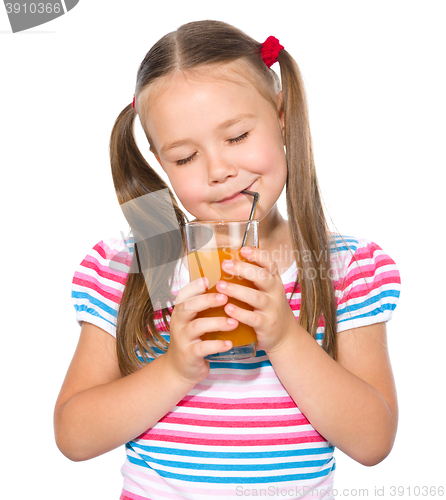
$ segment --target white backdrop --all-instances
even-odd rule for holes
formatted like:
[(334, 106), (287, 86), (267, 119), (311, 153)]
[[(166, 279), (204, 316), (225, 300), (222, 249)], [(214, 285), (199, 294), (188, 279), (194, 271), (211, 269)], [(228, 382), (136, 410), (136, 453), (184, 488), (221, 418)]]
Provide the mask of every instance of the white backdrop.
[[(388, 252), (400, 267), (403, 289), (399, 304), (388, 327), (390, 349), (399, 396), (400, 424), (394, 449), (387, 459), (373, 468), (363, 467), (337, 450), (338, 467), (335, 485), (341, 496), (391, 497), (410, 498), (423, 495), (415, 487), (444, 485), (444, 381), (445, 321), (441, 315), (444, 310), (444, 191), (446, 102), (444, 2), (440, 1), (283, 0), (279, 2), (232, 1), (175, 1), (159, 3), (144, 0), (95, 2), (81, 1), (72, 11), (48, 24), (12, 35), (5, 10), (0, 4), (1, 102), (0, 126), (2, 182), (2, 337), (3, 451), (8, 463), (2, 489), (4, 498), (91, 499), (118, 499), (121, 486), (120, 468), (124, 459), (124, 448), (86, 462), (74, 463), (62, 456), (54, 442), (52, 420), (54, 403), (80, 334), (70, 299), (70, 284), (75, 267), (98, 240), (128, 229), (114, 194), (108, 159), (108, 145), (112, 124), (123, 107), (132, 101), (137, 68), (153, 42), (185, 22), (208, 18), (230, 22), (260, 41), (274, 34), (297, 60), (306, 82), (318, 175), (329, 213), (341, 233), (373, 239)], [(392, 486), (404, 488), (404, 495), (392, 494)], [(147, 147), (141, 146), (149, 161)], [(280, 201), (285, 216), (284, 198)]]

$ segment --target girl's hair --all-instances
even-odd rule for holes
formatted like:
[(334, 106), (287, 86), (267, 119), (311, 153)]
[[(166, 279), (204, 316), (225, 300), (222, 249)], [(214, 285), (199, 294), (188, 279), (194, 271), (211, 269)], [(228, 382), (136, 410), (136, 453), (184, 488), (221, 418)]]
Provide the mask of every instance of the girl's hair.
[[(300, 280), (301, 296), (299, 322), (315, 339), (318, 326), (324, 325), (323, 349), (336, 360), (336, 306), (334, 289), (330, 276), (330, 235), (323, 210), (313, 158), (312, 145), (304, 84), (297, 64), (285, 49), (279, 55), (284, 108), (286, 155), (288, 172), (286, 187), (287, 210), (294, 253), (298, 269), (298, 276), (294, 285), (293, 294)], [(142, 92), (158, 79), (177, 71), (185, 72), (200, 69), (211, 64), (216, 66), (237, 61), (249, 69), (247, 76), (264, 96), (276, 99), (279, 88), (277, 75), (265, 65), (261, 57), (261, 44), (233, 26), (217, 21), (200, 21), (186, 24), (160, 39), (147, 53), (138, 70), (135, 95), (136, 105), (141, 117), (146, 103)], [(182, 246), (172, 240), (172, 233), (167, 233), (163, 242), (165, 266), (145, 264), (144, 269), (151, 268), (151, 273), (130, 273), (121, 299), (117, 321), (117, 350), (120, 369), (123, 375), (131, 373), (141, 367), (141, 360), (137, 355), (136, 346), (145, 362), (148, 358), (144, 354), (167, 349), (167, 344), (154, 325), (155, 307), (149, 295), (146, 279), (150, 280), (150, 286), (158, 286), (164, 297), (173, 297), (169, 289), (174, 274), (175, 262), (182, 257), (184, 249), (184, 234), (181, 228)], [(110, 143), (110, 155), (114, 185), (120, 204), (168, 187), (159, 175), (149, 165), (141, 154), (135, 142), (133, 130), (136, 114), (131, 103), (120, 114), (113, 127)], [(180, 229), (188, 218), (180, 209), (173, 193), (168, 190)], [(168, 307), (163, 307), (162, 312), (165, 328), (169, 330), (167, 318), (170, 314)], [(149, 223), (159, 224), (159, 214), (146, 214)], [(148, 131), (144, 129), (147, 137), (150, 143)]]

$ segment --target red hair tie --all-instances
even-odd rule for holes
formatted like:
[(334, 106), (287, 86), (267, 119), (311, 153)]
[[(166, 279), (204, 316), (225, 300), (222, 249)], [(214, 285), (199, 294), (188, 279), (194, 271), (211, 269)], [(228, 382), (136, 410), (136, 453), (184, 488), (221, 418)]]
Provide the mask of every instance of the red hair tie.
[(135, 95), (134, 93), (132, 105), (135, 110)]
[(285, 48), (280, 44), (278, 39), (273, 36), (269, 36), (266, 40), (261, 47), (261, 56), (264, 62), (269, 69), (276, 61), (277, 63), (279, 52)]

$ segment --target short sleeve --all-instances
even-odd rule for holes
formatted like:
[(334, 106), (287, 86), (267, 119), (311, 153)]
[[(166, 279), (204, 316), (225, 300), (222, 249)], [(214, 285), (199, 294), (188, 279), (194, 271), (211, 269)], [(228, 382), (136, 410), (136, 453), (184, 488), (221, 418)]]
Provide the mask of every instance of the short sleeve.
[(76, 313), (76, 319), (80, 325), (85, 321), (91, 323), (116, 336), (116, 322), (119, 305), (130, 268), (133, 255), (133, 244), (119, 239), (108, 239), (99, 242), (86, 256), (75, 271), (72, 283), (72, 300)]
[(400, 274), (394, 261), (374, 242), (363, 239), (359, 239), (350, 243), (342, 274), (337, 284), (337, 310), (338, 332), (382, 322), (386, 322), (391, 319), (399, 299), (401, 286)]

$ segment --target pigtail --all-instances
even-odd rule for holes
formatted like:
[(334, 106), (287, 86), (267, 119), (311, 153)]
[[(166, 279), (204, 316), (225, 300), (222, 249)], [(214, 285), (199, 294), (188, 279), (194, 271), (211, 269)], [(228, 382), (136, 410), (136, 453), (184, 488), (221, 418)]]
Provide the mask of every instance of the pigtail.
[[(175, 198), (165, 182), (147, 162), (137, 147), (133, 131), (136, 112), (130, 104), (120, 114), (115, 122), (110, 139), (110, 156), (113, 180), (119, 203), (122, 204), (148, 194), (167, 188), (170, 195), (169, 209), (173, 206), (182, 238), (178, 238), (178, 231), (163, 232), (162, 228), (168, 221), (167, 209), (161, 205), (155, 212), (148, 210), (138, 215), (139, 220), (143, 220), (147, 227), (161, 228), (161, 234), (157, 234), (157, 247), (163, 249), (157, 255), (153, 255), (153, 245), (150, 250), (146, 241), (135, 243), (135, 254), (123, 293), (118, 312), (116, 337), (119, 367), (123, 375), (129, 374), (141, 367), (141, 357), (144, 363), (148, 361), (148, 353), (155, 357), (154, 347), (165, 352), (167, 344), (155, 326), (154, 318), (156, 304), (153, 304), (148, 290), (157, 290), (156, 297), (163, 296), (163, 303), (174, 298), (170, 288), (177, 260), (184, 254), (184, 237), (181, 229), (185, 222), (185, 217), (178, 205)], [(170, 330), (167, 319), (170, 314), (169, 308), (165, 307), (161, 311), (166, 331)], [(149, 273), (143, 273), (143, 269), (150, 269)], [(135, 347), (137, 347), (140, 357), (138, 357)]]
[(322, 316), (324, 319), (324, 332), (323, 347), (330, 356), (336, 359), (337, 355), (336, 341), (337, 315), (334, 285), (330, 278), (330, 236), (323, 209), (314, 163), (306, 95), (303, 80), (296, 62), (286, 51), (282, 49), (278, 59), (280, 66), (284, 104), (286, 152), (288, 171), (286, 195), (288, 216), (293, 244), (297, 254), (296, 258), (301, 289), (301, 304), (299, 316), (299, 322), (314, 338)]

